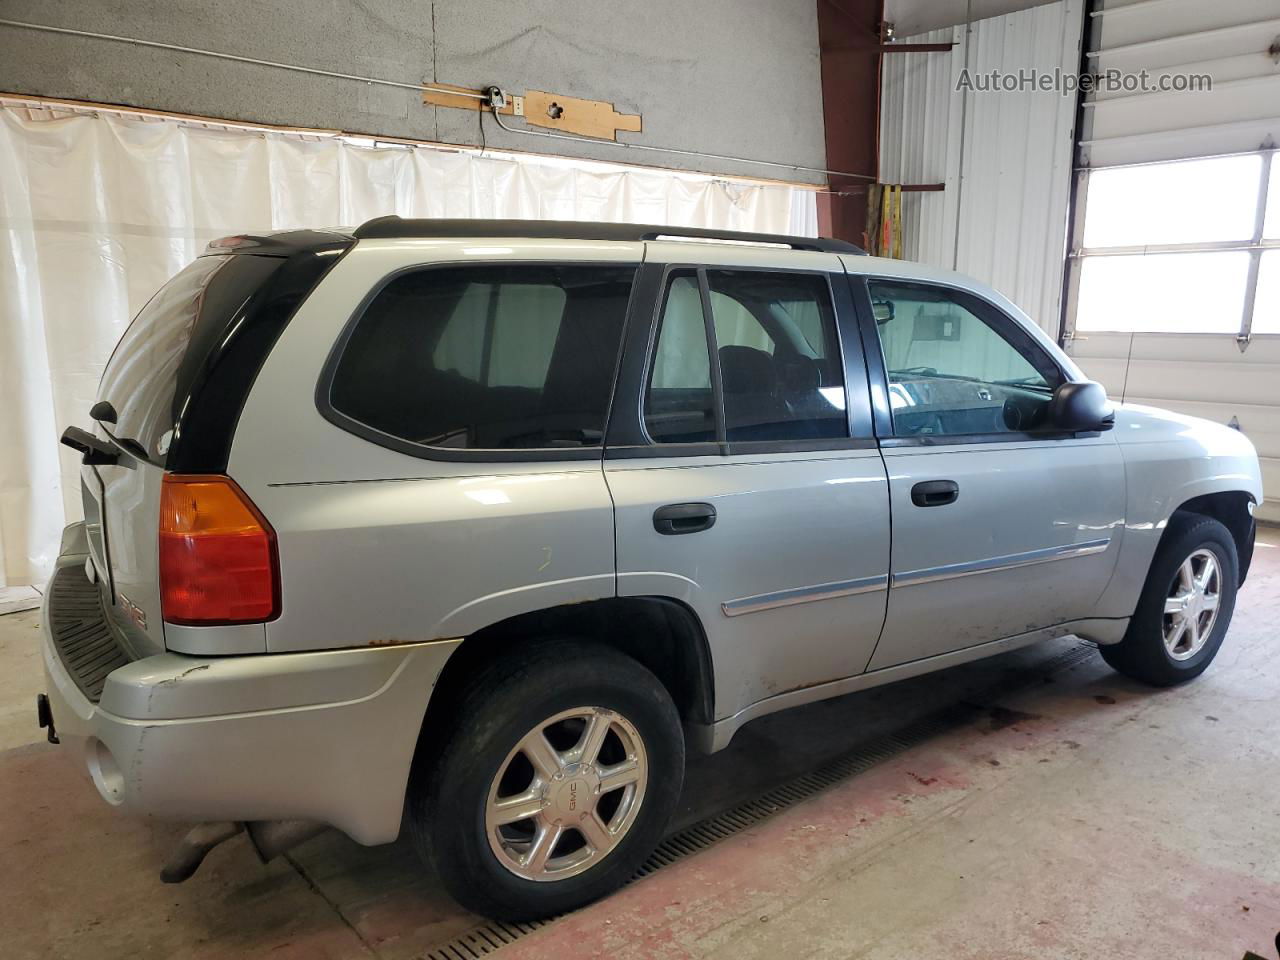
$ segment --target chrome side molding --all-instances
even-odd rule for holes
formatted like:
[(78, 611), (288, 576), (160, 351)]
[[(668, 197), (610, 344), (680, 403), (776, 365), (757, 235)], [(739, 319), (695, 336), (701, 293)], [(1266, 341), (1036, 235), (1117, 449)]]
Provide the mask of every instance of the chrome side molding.
[(883, 590), (889, 587), (904, 587), (1001, 570), (1092, 555), (1105, 551), (1110, 543), (1110, 537), (1080, 543), (1040, 549), (986, 559), (922, 569), (889, 576), (876, 576), (800, 587), (725, 601), (720, 606), (725, 616), (732, 617), (788, 606)]
[(989, 572), (1098, 554), (1106, 550), (1110, 542), (1110, 537), (1079, 543), (1033, 550), (1020, 553), (893, 574), (891, 580), (891, 587), (903, 587), (952, 579)]
[(720, 604), (724, 615), (730, 617), (793, 605), (883, 590), (887, 588), (890, 579), (885, 575), (869, 577), (794, 588), (727, 601)]

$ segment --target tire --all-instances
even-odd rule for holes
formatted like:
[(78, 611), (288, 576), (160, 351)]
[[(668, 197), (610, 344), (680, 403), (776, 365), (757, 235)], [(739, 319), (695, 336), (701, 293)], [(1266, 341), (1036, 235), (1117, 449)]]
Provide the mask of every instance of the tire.
[[(679, 715), (666, 689), (650, 671), (622, 653), (575, 641), (547, 640), (498, 659), (471, 677), (455, 699), (444, 745), (434, 760), (424, 753), (415, 762), (406, 809), (411, 841), (460, 904), (480, 914), (512, 921), (527, 921), (571, 910), (610, 893), (631, 878), (662, 837), (680, 795), (686, 752)], [(506, 800), (536, 812), (532, 817), (499, 826), (496, 803)], [(593, 746), (586, 741), (599, 742), (596, 761), (563, 765)], [(530, 757), (540, 753), (542, 774)], [(545, 849), (545, 867), (534, 859)], [(587, 728), (604, 733), (586, 737)], [(598, 769), (614, 778), (602, 781)]]
[[(1200, 675), (1213, 660), (1230, 625), (1238, 583), (1238, 558), (1234, 541), (1228, 530), (1215, 519), (1192, 513), (1175, 513), (1157, 550), (1136, 609), (1122, 642), (1099, 647), (1104, 660), (1120, 673), (1153, 686), (1165, 687), (1183, 683)], [(1209, 617), (1213, 611), (1194, 609), (1195, 616), (1166, 612), (1166, 602), (1187, 595), (1184, 564), (1189, 562), (1193, 572), (1202, 574), (1207, 556), (1216, 564), (1216, 616)], [(1187, 622), (1172, 648), (1165, 637), (1173, 637), (1180, 619)], [(1192, 621), (1200, 626), (1197, 637), (1193, 637)], [(1209, 584), (1209, 594), (1214, 593), (1214, 583)]]

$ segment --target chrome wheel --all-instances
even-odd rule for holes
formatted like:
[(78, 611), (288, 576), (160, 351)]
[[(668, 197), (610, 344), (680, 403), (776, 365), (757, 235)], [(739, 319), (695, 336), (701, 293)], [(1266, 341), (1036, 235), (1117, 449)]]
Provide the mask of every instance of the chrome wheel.
[(504, 760), (490, 786), (484, 819), (490, 847), (504, 867), (521, 878), (537, 881), (561, 880), (583, 872), (611, 853), (633, 825), (644, 797), (648, 772), (645, 747), (634, 725), (616, 712), (598, 707), (581, 707), (555, 714), (529, 731)]
[(1217, 620), (1220, 601), (1221, 583), (1220, 565), (1212, 552), (1203, 548), (1195, 551), (1181, 564), (1174, 578), (1164, 605), (1163, 634), (1166, 650), (1174, 660), (1186, 660), (1198, 653), (1207, 641)]

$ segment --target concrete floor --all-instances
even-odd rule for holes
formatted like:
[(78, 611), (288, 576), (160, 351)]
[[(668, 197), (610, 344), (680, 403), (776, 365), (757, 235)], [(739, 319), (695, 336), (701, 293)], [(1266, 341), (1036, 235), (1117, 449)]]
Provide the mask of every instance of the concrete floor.
[[(1280, 663), (1274, 626), (1280, 618), (1280, 533), (1264, 531), (1225, 646), (1211, 669), (1196, 683), (1166, 692), (1149, 690), (1115, 675), (1094, 655), (1054, 673), (1048, 662), (1077, 643), (1067, 640), (758, 721), (742, 731), (729, 751), (694, 763), (679, 818), (685, 824), (949, 704), (977, 702), (976, 718), (574, 915), (544, 927), (500, 952), (513, 958), (614, 957), (774, 958), (781, 954), (837, 958), (1239, 958), (1248, 948), (1270, 958), (1280, 922)], [(403, 845), (367, 850), (335, 834), (318, 838), (265, 868), (236, 840), (215, 851), (195, 879), (177, 888), (159, 884), (156, 871), (183, 827), (117, 817), (33, 725), (32, 696), (41, 688), (36, 643), (38, 611), (0, 616), (0, 956), (7, 958), (413, 958), (478, 921), (455, 908)], [(1019, 691), (989, 704), (980, 695), (995, 679)]]

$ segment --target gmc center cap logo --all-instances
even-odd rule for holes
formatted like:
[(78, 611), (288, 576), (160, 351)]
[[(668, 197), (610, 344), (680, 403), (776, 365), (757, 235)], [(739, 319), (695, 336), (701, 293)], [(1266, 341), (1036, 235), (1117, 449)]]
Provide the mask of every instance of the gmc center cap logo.
[(558, 824), (578, 822), (594, 808), (599, 789), (599, 779), (594, 769), (587, 764), (572, 764), (556, 775), (550, 793), (552, 819)]

